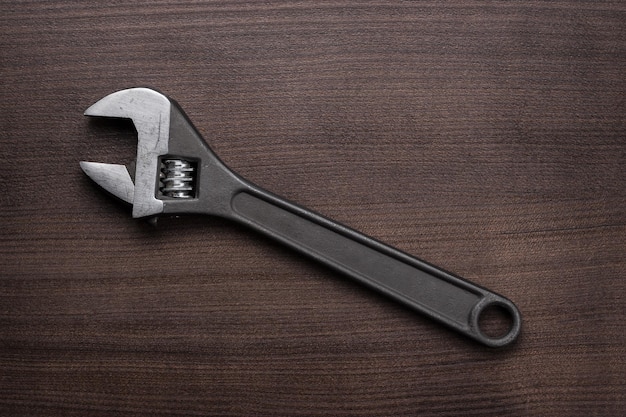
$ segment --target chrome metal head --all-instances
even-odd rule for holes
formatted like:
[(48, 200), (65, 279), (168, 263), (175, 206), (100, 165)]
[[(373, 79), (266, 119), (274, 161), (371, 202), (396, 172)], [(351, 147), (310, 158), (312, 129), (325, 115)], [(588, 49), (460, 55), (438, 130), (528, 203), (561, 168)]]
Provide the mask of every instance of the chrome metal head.
[(160, 165), (159, 157), (168, 153), (170, 133), (171, 101), (164, 95), (149, 88), (132, 88), (113, 93), (101, 99), (86, 110), (84, 114), (88, 116), (132, 119), (138, 134), (137, 155), (134, 172), (129, 173), (125, 166), (81, 161), (81, 167), (88, 176), (105, 189), (125, 201), (133, 204), (133, 217), (142, 217), (158, 215), (163, 212), (163, 201), (155, 198), (156, 179), (159, 175)]

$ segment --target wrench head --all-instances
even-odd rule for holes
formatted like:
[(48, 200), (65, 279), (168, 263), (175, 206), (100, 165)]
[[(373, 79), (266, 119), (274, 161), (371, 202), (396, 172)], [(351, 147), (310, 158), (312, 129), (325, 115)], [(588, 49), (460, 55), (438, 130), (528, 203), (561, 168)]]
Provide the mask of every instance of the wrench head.
[(158, 182), (160, 167), (159, 157), (168, 153), (170, 135), (171, 101), (164, 95), (149, 88), (131, 88), (110, 94), (100, 100), (87, 109), (84, 114), (87, 116), (131, 119), (137, 131), (138, 137), (137, 155), (134, 174), (127, 171), (125, 166), (81, 161), (81, 167), (85, 173), (97, 183), (108, 191), (125, 201), (133, 204), (133, 218), (153, 216), (163, 213), (163, 201), (155, 197), (155, 190), (158, 186)]

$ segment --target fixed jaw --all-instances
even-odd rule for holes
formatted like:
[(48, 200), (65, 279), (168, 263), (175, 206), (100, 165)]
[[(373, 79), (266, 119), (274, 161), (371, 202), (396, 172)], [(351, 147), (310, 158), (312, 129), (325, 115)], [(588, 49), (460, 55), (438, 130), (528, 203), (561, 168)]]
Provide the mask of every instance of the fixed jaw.
[[(160, 170), (160, 156), (168, 154), (170, 129), (171, 101), (164, 95), (149, 88), (132, 88), (113, 93), (103, 98), (84, 111), (85, 116), (132, 119), (138, 135), (136, 167), (134, 173), (129, 173), (125, 166), (81, 161), (81, 167), (85, 173), (97, 183), (108, 191), (125, 201), (133, 204), (133, 210), (132, 214), (134, 218), (158, 215), (163, 212), (163, 202), (155, 197), (156, 178), (158, 178)], [(130, 179), (134, 175), (134, 182)]]

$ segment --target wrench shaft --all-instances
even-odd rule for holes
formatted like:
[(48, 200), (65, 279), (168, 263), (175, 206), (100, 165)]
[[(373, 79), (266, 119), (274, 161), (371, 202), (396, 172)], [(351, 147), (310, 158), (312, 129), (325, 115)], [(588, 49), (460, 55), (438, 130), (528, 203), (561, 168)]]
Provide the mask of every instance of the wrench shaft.
[[(349, 228), (326, 218), (256, 187), (251, 187), (246, 190), (235, 193), (231, 199), (232, 216), (237, 220), (316, 260), (401, 303), (489, 346), (501, 346), (507, 344), (518, 335), (520, 319), (516, 307), (507, 299), (486, 289), (438, 268)], [(493, 305), (499, 306), (508, 312), (512, 322), (509, 330), (504, 336), (490, 337), (481, 332), (478, 319), (483, 309)]]

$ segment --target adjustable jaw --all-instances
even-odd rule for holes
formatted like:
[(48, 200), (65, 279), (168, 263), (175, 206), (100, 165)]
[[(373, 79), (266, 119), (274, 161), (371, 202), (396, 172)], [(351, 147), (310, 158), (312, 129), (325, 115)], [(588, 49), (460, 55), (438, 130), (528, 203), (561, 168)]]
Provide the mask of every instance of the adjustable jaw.
[(88, 116), (132, 119), (138, 134), (137, 157), (135, 163), (129, 166), (81, 161), (80, 166), (88, 176), (106, 190), (124, 201), (133, 205), (132, 215), (136, 218), (157, 216), (163, 214), (198, 213), (226, 215), (230, 212), (223, 194), (230, 195), (238, 189), (247, 188), (247, 183), (226, 167), (210, 149), (176, 102), (156, 91), (146, 88), (133, 88), (113, 93), (101, 99), (86, 110), (84, 114)]

